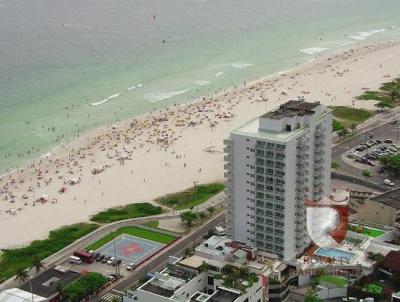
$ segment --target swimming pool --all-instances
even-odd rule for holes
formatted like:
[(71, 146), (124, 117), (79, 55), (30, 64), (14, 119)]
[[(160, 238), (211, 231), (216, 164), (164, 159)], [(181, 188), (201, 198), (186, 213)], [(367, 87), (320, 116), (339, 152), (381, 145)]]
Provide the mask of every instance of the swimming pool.
[(353, 253), (344, 251), (332, 248), (319, 248), (315, 253), (316, 256), (332, 258), (338, 260), (345, 260), (349, 261), (356, 255)]

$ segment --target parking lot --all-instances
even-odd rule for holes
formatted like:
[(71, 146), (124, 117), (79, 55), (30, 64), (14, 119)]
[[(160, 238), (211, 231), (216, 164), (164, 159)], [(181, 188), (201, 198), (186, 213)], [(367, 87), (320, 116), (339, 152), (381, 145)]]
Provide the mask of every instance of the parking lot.
[(379, 163), (379, 158), (383, 156), (398, 154), (400, 153), (399, 130), (399, 123), (389, 123), (364, 133), (355, 136), (342, 144), (338, 145), (333, 149), (332, 156), (333, 160), (339, 163), (339, 167), (338, 172), (349, 175), (353, 175), (358, 177), (365, 178), (363, 174), (363, 170), (369, 170), (373, 174), (368, 179), (378, 184), (384, 185), (388, 187), (399, 185), (399, 180), (387, 175), (387, 174)]
[[(69, 267), (72, 270), (79, 272), (83, 272), (87, 271), (98, 272), (106, 276), (110, 277), (116, 274), (118, 267), (121, 274), (126, 276), (132, 273), (131, 271), (140, 263), (153, 255), (162, 249), (166, 245), (160, 243), (126, 234), (122, 234), (95, 251), (89, 251), (93, 262), (83, 261), (80, 263), (75, 263), (68, 258), (62, 265)], [(83, 260), (84, 260), (84, 257), (79, 257)]]

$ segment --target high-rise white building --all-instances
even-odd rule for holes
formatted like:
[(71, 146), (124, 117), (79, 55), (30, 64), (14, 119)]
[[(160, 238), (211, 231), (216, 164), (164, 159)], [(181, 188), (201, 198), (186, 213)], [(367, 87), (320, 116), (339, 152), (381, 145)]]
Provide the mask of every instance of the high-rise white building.
[(276, 109), (248, 122), (239, 128), (231, 132), (229, 139), (225, 140), (225, 161), (227, 230), (231, 238), (262, 250), (276, 254), (282, 259), (290, 260), (305, 248), (309, 242), (306, 230), (306, 210), (304, 204), (305, 194), (309, 199), (317, 201), (330, 192), (331, 145), (332, 117), (331, 111), (318, 102), (312, 103), (301, 101), (289, 101)]

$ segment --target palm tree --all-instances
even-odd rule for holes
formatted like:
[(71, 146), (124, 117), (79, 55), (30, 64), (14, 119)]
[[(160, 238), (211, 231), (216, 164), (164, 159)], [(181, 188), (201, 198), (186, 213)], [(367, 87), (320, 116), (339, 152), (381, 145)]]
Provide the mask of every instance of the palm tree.
[(209, 211), (210, 217), (211, 217), (213, 213), (215, 210), (216, 209), (212, 206), (209, 206), (207, 209), (208, 213)]
[(41, 260), (41, 259), (36, 256), (37, 257), (32, 258), (32, 265), (34, 269), (35, 267), (36, 274), (38, 274), (43, 267), (44, 269), (44, 266)]
[(16, 272), (16, 279), (18, 279), (19, 280), (21, 284), (28, 279), (29, 276), (26, 270), (27, 269), (21, 268), (19, 268)]
[(201, 220), (201, 223), (203, 223), (204, 219), (208, 216), (203, 212), (201, 212), (200, 211), (199, 216)]
[(59, 295), (60, 300), (63, 300), (64, 292), (64, 288), (63, 286), (59, 281), (56, 285), (56, 289)]

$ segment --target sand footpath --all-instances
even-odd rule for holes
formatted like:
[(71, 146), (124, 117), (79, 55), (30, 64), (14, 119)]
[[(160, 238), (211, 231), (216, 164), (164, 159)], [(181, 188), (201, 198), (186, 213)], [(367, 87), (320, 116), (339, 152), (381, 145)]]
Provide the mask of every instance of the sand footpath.
[[(150, 201), (159, 196), (192, 187), (194, 182), (203, 183), (223, 181), (223, 139), (229, 135), (229, 131), (245, 122), (286, 101), (302, 96), (308, 101), (319, 101), (326, 105), (351, 105), (353, 98), (368, 89), (377, 89), (381, 83), (389, 81), (400, 74), (400, 42), (391, 41), (361, 46), (335, 54), (328, 54), (286, 73), (267, 77), (244, 86), (230, 89), (185, 105), (175, 106), (126, 121), (112, 127), (104, 127), (93, 130), (59, 150), (49, 158), (37, 160), (30, 166), (0, 178), (0, 249), (22, 245), (36, 239), (46, 238), (49, 231), (65, 225), (88, 220), (90, 216), (106, 208), (135, 202)], [(373, 101), (357, 101), (355, 106), (359, 108), (376, 109)]]

